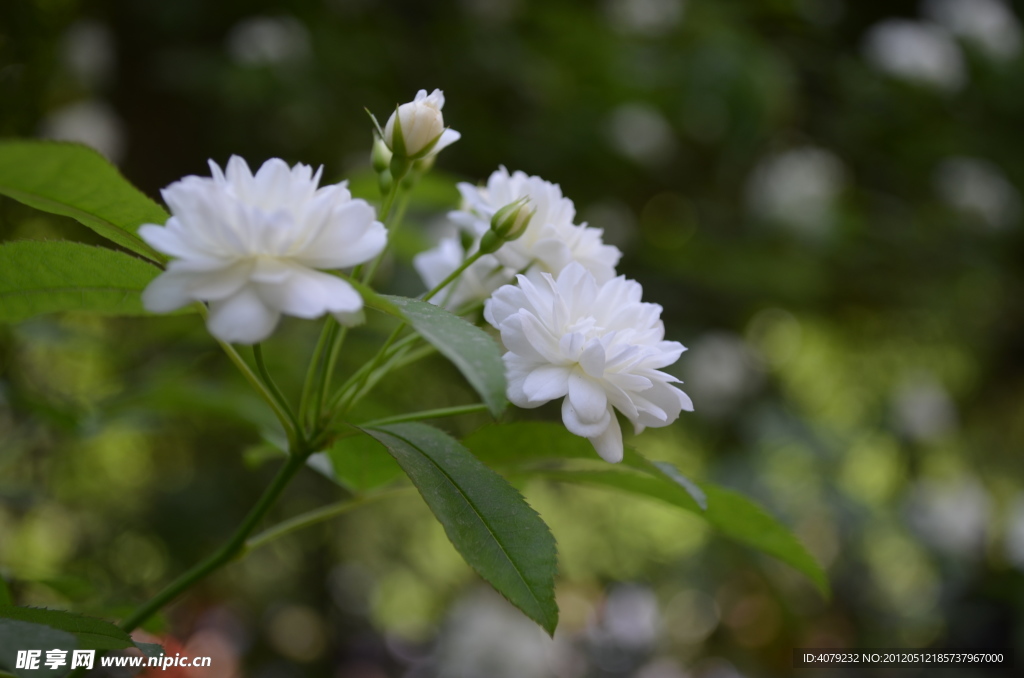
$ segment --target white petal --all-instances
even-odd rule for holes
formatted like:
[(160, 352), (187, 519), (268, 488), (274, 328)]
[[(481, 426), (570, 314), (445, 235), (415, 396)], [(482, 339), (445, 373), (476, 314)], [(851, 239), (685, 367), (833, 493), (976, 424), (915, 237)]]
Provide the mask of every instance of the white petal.
[(260, 296), (270, 308), (288, 315), (305, 318), (316, 318), (328, 312), (335, 313), (357, 313), (363, 306), (362, 298), (349, 283), (332, 275), (301, 267), (295, 266), (287, 279), (279, 283), (263, 283), (258, 286)]
[(294, 265), (287, 261), (277, 258), (261, 257), (255, 261), (255, 264), (251, 273), (251, 278), (254, 282), (265, 283), (281, 283), (289, 279), (295, 269)]
[(600, 385), (577, 370), (574, 370), (568, 379), (568, 400), (570, 401), (577, 417), (584, 422), (593, 422), (600, 421), (606, 414), (608, 406), (607, 395)]
[(543, 403), (534, 403), (527, 397), (523, 388), (526, 378), (538, 365), (509, 352), (504, 354), (502, 358), (505, 365), (507, 382), (508, 382), (507, 393), (509, 400), (518, 407), (530, 409), (538, 407)]
[(673, 423), (679, 416), (681, 410), (692, 411), (693, 407), (691, 400), (684, 392), (670, 384), (659, 382), (655, 382), (651, 389), (643, 392), (641, 396), (634, 396), (634, 401), (637, 405), (639, 410), (638, 423), (644, 426), (655, 427), (662, 427)]
[(264, 162), (255, 175), (253, 187), (255, 193), (252, 197), (259, 205), (270, 208), (289, 204), (290, 192), (292, 185), (292, 174), (288, 164), (278, 158), (273, 158)]
[(564, 357), (559, 350), (559, 341), (550, 330), (532, 314), (525, 310), (521, 310), (517, 315), (510, 318), (502, 325), (502, 339), (506, 340), (506, 327), (512, 326), (515, 320), (519, 321), (521, 332), (510, 335), (511, 341), (506, 341), (507, 348), (523, 355), (528, 355), (532, 352), (537, 354), (549, 363), (557, 364), (563, 361)]
[(599, 380), (604, 377), (606, 361), (606, 351), (603, 345), (598, 341), (592, 340), (585, 347), (580, 355), (579, 360), (580, 365), (589, 376)]
[(612, 463), (618, 463), (623, 459), (624, 453), (622, 438), (621, 429), (616, 417), (612, 414), (608, 426), (603, 432), (596, 436), (588, 438), (599, 455), (605, 460)]
[(457, 141), (461, 138), (461, 134), (449, 128), (443, 131), (439, 139), (433, 149), (431, 150), (430, 155), (434, 155), (446, 147)]
[(198, 257), (204, 257), (208, 255), (184, 239), (180, 228), (171, 228), (170, 223), (175, 220), (173, 216), (169, 221), (167, 227), (150, 224), (141, 225), (137, 233), (145, 242), (158, 251), (173, 257), (189, 258)]
[(565, 396), (568, 392), (568, 387), (570, 370), (565, 367), (549, 365), (543, 365), (533, 370), (527, 377), (523, 386), (523, 390), (531, 403), (541, 404)]
[(195, 300), (188, 292), (189, 274), (171, 271), (167, 271), (152, 280), (142, 293), (142, 300), (144, 308), (148, 311), (154, 313), (167, 313), (183, 307)]
[(184, 275), (186, 270), (189, 277), (187, 288), (192, 298), (205, 301), (214, 301), (224, 299), (233, 295), (248, 282), (251, 263), (247, 261), (242, 261), (233, 265), (217, 269), (201, 270), (197, 271), (177, 266), (178, 262), (171, 262), (167, 270), (177, 272), (182, 269)]
[(335, 207), (328, 221), (317, 235), (295, 255), (296, 260), (305, 265), (316, 268), (344, 268), (368, 261), (379, 254), (387, 244), (387, 232), (383, 224), (375, 219), (375, 210), (363, 200), (352, 200)]
[(606, 408), (600, 418), (596, 420), (585, 421), (581, 419), (573, 406), (570, 396), (563, 399), (562, 408), (562, 414), (563, 422), (568, 430), (577, 435), (588, 438), (599, 435), (603, 432), (608, 425), (609, 417), (613, 417), (610, 413), (610, 408)]
[(237, 193), (239, 197), (246, 199), (252, 194), (253, 175), (246, 161), (238, 155), (232, 155), (229, 159), (224, 172), (227, 181)]
[(222, 301), (218, 301), (210, 303), (210, 314), (208, 320), (208, 330), (216, 337), (224, 342), (249, 344), (256, 343), (266, 338), (271, 334), (279, 319), (279, 313), (267, 307), (252, 287), (244, 287), (235, 295)]

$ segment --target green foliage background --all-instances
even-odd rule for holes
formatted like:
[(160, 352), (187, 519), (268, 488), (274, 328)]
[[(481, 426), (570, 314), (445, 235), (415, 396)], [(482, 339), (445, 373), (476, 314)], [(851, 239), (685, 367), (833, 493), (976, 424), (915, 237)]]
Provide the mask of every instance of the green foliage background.
[[(1011, 186), (1024, 186), (1024, 60), (993, 61), (973, 44), (961, 42), (969, 81), (956, 92), (890, 78), (867, 63), (861, 46), (870, 27), (887, 18), (917, 16), (916, 2), (689, 1), (676, 22), (632, 31), (611, 4), (547, 1), (265, 2), (13, 0), (0, 6), (0, 136), (30, 137), (54, 128), (55, 114), (86, 100), (113, 114), (122, 147), (118, 166), (131, 181), (157, 200), (162, 186), (237, 152), (255, 165), (272, 156), (325, 166), (325, 173), (372, 197), (366, 106), (381, 116), (422, 87), (444, 89), (446, 121), (464, 135), (438, 162), (446, 179), (479, 181), (501, 164), (558, 182), (582, 215), (625, 251), (620, 271), (643, 282), (646, 300), (663, 304), (668, 336), (693, 348), (677, 366), (698, 411), (634, 441), (643, 453), (757, 498), (797, 532), (829, 570), (835, 596), (826, 602), (788, 569), (707, 532), (700, 520), (631, 495), (534, 482), (523, 489), (559, 541), (563, 632), (581, 634), (615, 582), (641, 582), (656, 592), (664, 625), (658, 648), (611, 666), (588, 654), (593, 675), (629, 675), (651, 657), (669, 657), (700, 676), (728, 662), (745, 676), (788, 675), (793, 646), (1024, 647), (1024, 455), (1024, 238), (1019, 209), (999, 228), (953, 205), (935, 178), (950, 157), (980, 158), (999, 168)], [(239, 521), (271, 475), (266, 413), (193, 316), (110, 320), (69, 313), (0, 329), (0, 566), (20, 604), (48, 605), (115, 617), (214, 548)], [(399, 676), (415, 654), (395, 651), (395, 642), (429, 644), (450, 607), (475, 580), (417, 497), (411, 495), (376, 504), (258, 551), (210, 580), (166, 616), (164, 630), (184, 639), (210, 627), (235, 629), (248, 675), (356, 675), (356, 665)], [(751, 183), (767, 157), (805, 146), (828, 150), (843, 166), (837, 196), (809, 227), (764, 217), (751, 208)], [(439, 358), (403, 378), (384, 383), (363, 415), (469, 402), (473, 391)], [(435, 181), (421, 189), (396, 257), (381, 273), (383, 291), (412, 295), (422, 290), (407, 260), (430, 242), (436, 213), (456, 204), (450, 181)], [(87, 228), (0, 198), (2, 240), (62, 238), (100, 244)], [(270, 366), (290, 394), (298, 389), (317, 328), (289, 320), (267, 347)], [(311, 472), (299, 478), (274, 513), (279, 519), (331, 501), (337, 488)], [(348, 366), (372, 354), (384, 330), (372, 323), (349, 343)], [(245, 20), (278, 20), (278, 42), (244, 40)], [(715, 624), (703, 635), (691, 633), (695, 599), (717, 605)], [(281, 619), (302, 620), (321, 644), (290, 640)], [(452, 432), (465, 433), (488, 419), (476, 414), (450, 422)], [(75, 52), (81, 32), (100, 36), (101, 47)], [(913, 428), (915, 406), (932, 426)]]

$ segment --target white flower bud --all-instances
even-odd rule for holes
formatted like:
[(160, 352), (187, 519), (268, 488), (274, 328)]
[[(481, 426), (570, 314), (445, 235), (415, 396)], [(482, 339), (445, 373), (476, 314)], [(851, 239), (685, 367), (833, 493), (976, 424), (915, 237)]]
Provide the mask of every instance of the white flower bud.
[(446, 130), (441, 110), (444, 104), (444, 96), (441, 90), (436, 89), (428, 96), (425, 90), (420, 90), (413, 101), (400, 105), (388, 120), (384, 130), (384, 141), (388, 148), (398, 157), (416, 159), (435, 154), (448, 145), (459, 139), (461, 135), (453, 130)]

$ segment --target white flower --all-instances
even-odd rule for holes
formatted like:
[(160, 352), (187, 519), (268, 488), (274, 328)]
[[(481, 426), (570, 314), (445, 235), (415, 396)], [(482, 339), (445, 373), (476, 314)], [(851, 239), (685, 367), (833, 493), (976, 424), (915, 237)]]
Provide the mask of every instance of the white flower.
[(501, 332), (502, 341), (508, 352), (503, 356), (508, 376), (508, 398), (519, 407), (533, 408), (563, 396), (562, 419), (570, 432), (589, 439), (600, 456), (610, 462), (619, 462), (623, 456), (622, 434), (614, 412), (615, 408), (632, 422), (637, 433), (648, 427), (663, 427), (673, 422), (682, 410), (693, 411), (692, 403), (687, 395), (671, 384), (679, 380), (658, 370), (675, 362), (685, 349), (679, 342), (665, 341), (660, 305), (641, 302), (641, 284), (621, 276), (601, 284), (578, 263), (569, 264), (557, 277), (545, 273), (533, 279), (518, 275), (518, 286), (507, 285), (497, 290), (485, 305), (484, 318)]
[(387, 121), (384, 131), (384, 140), (389, 149), (400, 155), (402, 150), (395, 147), (395, 133), (396, 119), (399, 121), (404, 148), (404, 156), (412, 158), (430, 157), (462, 137), (459, 132), (445, 128), (441, 110), (445, 102), (443, 92), (436, 88), (429, 96), (425, 90), (419, 90), (413, 101), (400, 105)]
[(462, 182), (458, 186), (464, 201), (464, 209), (448, 214), (452, 221), (480, 236), (489, 229), (491, 219), (499, 209), (523, 197), (528, 197), (535, 212), (525, 232), (521, 237), (502, 246), (495, 254), (500, 262), (513, 270), (520, 271), (532, 265), (531, 271), (548, 272), (556, 275), (573, 261), (580, 263), (602, 283), (612, 278), (621, 253), (616, 247), (602, 243), (603, 230), (574, 224), (575, 208), (571, 200), (563, 196), (560, 187), (536, 176), (528, 176), (520, 170), (510, 175), (505, 166), (491, 174), (485, 188)]
[(368, 261), (383, 250), (387, 237), (384, 225), (375, 220), (375, 210), (363, 200), (353, 200), (344, 184), (318, 187), (321, 171), (314, 174), (309, 166), (300, 164), (291, 169), (280, 159), (267, 160), (254, 176), (244, 160), (233, 155), (224, 171), (210, 160), (211, 178), (188, 176), (161, 191), (172, 215), (165, 226), (143, 225), (138, 234), (155, 249), (174, 258), (167, 267), (143, 292), (143, 303), (150, 312), (169, 312), (196, 300), (209, 302), (208, 330), (216, 337), (227, 342), (256, 343), (270, 335), (282, 314), (312, 319), (328, 312), (347, 324), (361, 317), (363, 301), (358, 293), (344, 280), (314, 269), (338, 269)]
[[(505, 268), (492, 255), (484, 255), (462, 272), (458, 278), (447, 286), (431, 299), (432, 303), (451, 309), (457, 309), (472, 301), (484, 301), (498, 288), (512, 280), (513, 272)], [(417, 254), (413, 260), (413, 264), (427, 288), (431, 289), (440, 283), (463, 263), (466, 254), (457, 238), (450, 237), (441, 240), (437, 247)]]

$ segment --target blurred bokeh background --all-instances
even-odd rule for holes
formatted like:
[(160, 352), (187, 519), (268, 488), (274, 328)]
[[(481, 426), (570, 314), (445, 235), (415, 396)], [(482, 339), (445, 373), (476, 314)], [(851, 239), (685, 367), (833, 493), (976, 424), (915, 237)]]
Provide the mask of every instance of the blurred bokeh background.
[[(697, 411), (634, 442), (648, 456), (673, 460), (685, 473), (747, 492), (789, 525), (828, 569), (835, 595), (826, 602), (792, 570), (710, 533), (698, 518), (629, 495), (535, 484), (524, 490), (560, 540), (562, 627), (553, 641), (486, 588), (454, 552), (418, 496), (399, 497), (278, 541), (219, 573), (170, 610), (151, 630), (190, 654), (215, 656), (211, 676), (379, 678), (394, 676), (473, 678), (721, 678), (839, 675), (792, 669), (792, 647), (1024, 648), (1024, 147), (1024, 67), (1019, 4), (998, 0), (603, 0), (460, 0), (376, 2), (369, 0), (6, 0), (0, 4), (0, 136), (75, 138), (101, 150), (147, 193), (238, 153), (255, 165), (272, 156), (319, 165), (372, 198), (366, 106), (382, 119), (421, 88), (445, 90), (445, 118), (464, 138), (442, 154), (435, 177), (414, 201), (401, 247), (381, 273), (379, 287), (411, 295), (421, 291), (408, 257), (429, 244), (457, 199), (454, 180), (480, 181), (501, 164), (559, 182), (585, 219), (625, 252), (620, 270), (644, 284), (645, 300), (663, 304), (668, 335), (691, 348), (675, 367)], [(268, 417), (194, 317), (112, 321), (68, 314), (0, 329), (0, 565), (20, 602), (116, 617), (214, 548), (232, 530), (269, 480), (276, 462), (265, 440)], [(439, 359), (382, 386), (366, 411), (420, 402), (461, 403), (472, 397), (455, 372)], [(0, 198), (0, 238), (97, 238), (83, 227)], [(290, 320), (268, 346), (272, 369), (293, 392), (318, 330), (312, 323)], [(311, 472), (298, 479), (274, 513), (277, 520), (337, 499), (339, 488)], [(372, 322), (351, 345), (347, 364), (355, 364), (380, 341)], [(959, 668), (927, 675), (1016, 675)], [(446, 423), (458, 433), (485, 421), (468, 417)]]

